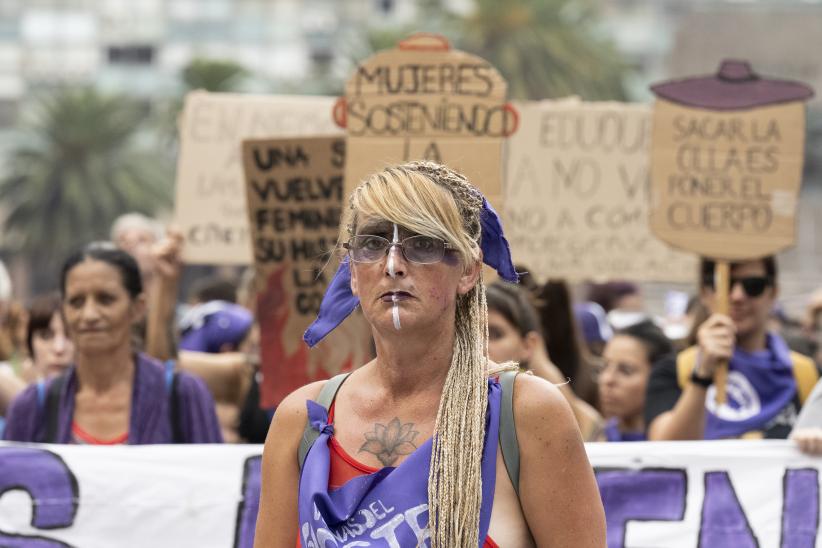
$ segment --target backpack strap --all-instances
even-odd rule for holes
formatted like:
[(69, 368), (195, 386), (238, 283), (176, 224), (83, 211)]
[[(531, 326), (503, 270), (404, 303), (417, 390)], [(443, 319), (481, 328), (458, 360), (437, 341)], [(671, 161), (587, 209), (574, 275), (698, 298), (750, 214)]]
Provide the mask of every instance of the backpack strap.
[(502, 391), (501, 402), (499, 432), (499, 442), (503, 458), (509, 478), (518, 497), (519, 497), (520, 454), (514, 419), (513, 400), (514, 382), (519, 370), (508, 370), (499, 374), (499, 383)]
[(175, 370), (175, 360), (167, 360), (165, 363), (165, 386), (166, 392), (169, 402), (170, 421), (172, 430), (172, 443), (177, 444), (184, 443), (184, 440), (180, 423), (179, 400), (177, 396), (177, 388), (178, 376)]
[(791, 351), (790, 356), (792, 364), (792, 368), (797, 387), (797, 391), (800, 405), (803, 405), (809, 396), (820, 377), (819, 372), (813, 360), (801, 354)]
[[(328, 411), (336, 396), (339, 389), (342, 384), (350, 374), (350, 372), (345, 372), (337, 375), (328, 380), (323, 386), (316, 400), (316, 402)], [(298, 452), (298, 457), (299, 469), (302, 470), (305, 459), (310, 448), (319, 436), (319, 432), (313, 429), (307, 419), (303, 435), (300, 444)]]
[(45, 381), (39, 381), (44, 384), (42, 390), (38, 382), (38, 402), (39, 404), (41, 391), (45, 393), (44, 399), (45, 413), (45, 420), (46, 428), (43, 443), (56, 443), (59, 419), (60, 404), (60, 400), (64, 386), (66, 382), (68, 373), (66, 372), (54, 378), (46, 391)]

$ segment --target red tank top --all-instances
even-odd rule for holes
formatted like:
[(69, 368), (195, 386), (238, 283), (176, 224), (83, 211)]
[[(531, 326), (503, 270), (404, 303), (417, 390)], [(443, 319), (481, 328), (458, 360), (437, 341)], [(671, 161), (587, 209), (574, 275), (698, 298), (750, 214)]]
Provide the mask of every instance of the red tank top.
[[(329, 488), (333, 489), (337, 489), (351, 479), (376, 472), (378, 469), (359, 462), (346, 452), (332, 435), (329, 442), (330, 455)], [(487, 535), (482, 548), (499, 548), (497, 544)], [(332, 403), (329, 412), (328, 421), (332, 424), (334, 417), (334, 403)], [(300, 547), (299, 537), (298, 535), (297, 547)]]

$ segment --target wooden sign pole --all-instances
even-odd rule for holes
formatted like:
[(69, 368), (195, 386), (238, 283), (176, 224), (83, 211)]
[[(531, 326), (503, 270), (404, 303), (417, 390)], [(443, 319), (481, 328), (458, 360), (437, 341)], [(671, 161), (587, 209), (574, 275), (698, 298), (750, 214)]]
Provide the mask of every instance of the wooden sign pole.
[[(715, 268), (715, 280), (716, 312), (727, 315), (729, 311), (730, 281), (730, 263), (727, 261), (716, 261)], [(728, 363), (726, 361), (719, 366), (714, 375), (714, 383), (716, 387), (716, 401), (717, 405), (723, 405), (727, 400), (727, 395), (726, 390), (728, 371)]]

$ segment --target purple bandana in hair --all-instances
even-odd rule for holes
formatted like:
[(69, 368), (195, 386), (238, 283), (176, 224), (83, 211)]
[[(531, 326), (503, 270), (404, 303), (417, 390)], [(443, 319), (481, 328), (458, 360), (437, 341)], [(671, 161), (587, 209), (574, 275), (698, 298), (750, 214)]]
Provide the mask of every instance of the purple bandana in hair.
[[(351, 293), (350, 282), (351, 275), (348, 255), (341, 263), (322, 300), (317, 318), (304, 333), (303, 339), (312, 348), (353, 312), (359, 303), (358, 298)], [(509, 244), (503, 233), (502, 224), (496, 212), (483, 196), (480, 218), (481, 226), (481, 237), (480, 246), (483, 253), (483, 262), (496, 270), (501, 278), (512, 283), (518, 282), (519, 278), (512, 261)]]
[[(397, 467), (385, 467), (371, 474), (352, 478), (337, 489), (329, 491), (330, 453), (328, 442), (333, 433), (333, 425), (328, 423), (327, 409), (312, 401), (307, 401), (308, 417), (311, 426), (321, 434), (309, 449), (300, 478), (298, 503), (301, 546), (306, 547), (344, 546), (361, 546), (382, 547), (429, 546), (428, 513), (428, 479), (432, 446), (431, 439), (422, 444)], [(488, 531), (495, 489), (497, 439), (498, 441), (501, 391), (497, 380), (488, 379), (488, 400), (483, 457), (481, 462), (482, 496), (479, 525), (479, 547), (483, 546)]]

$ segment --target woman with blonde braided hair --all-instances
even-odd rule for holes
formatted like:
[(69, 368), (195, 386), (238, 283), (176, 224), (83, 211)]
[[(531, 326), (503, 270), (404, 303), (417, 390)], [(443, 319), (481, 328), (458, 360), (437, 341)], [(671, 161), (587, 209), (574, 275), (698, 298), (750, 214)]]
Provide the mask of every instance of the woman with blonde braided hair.
[(425, 161), (388, 168), (366, 179), (352, 194), (347, 219), (347, 240), (340, 244), (348, 251), (328, 289), (318, 317), (303, 337), (312, 346), (359, 306), (372, 329), (377, 357), (351, 374), (303, 387), (285, 398), (276, 412), (264, 450), (262, 488), (255, 546), (293, 546), (295, 533), (303, 547), (352, 546), (512, 547), (529, 546), (604, 546), (604, 517), (595, 481), (572, 413), (556, 387), (534, 376), (518, 375), (507, 390), (511, 424), (505, 428), (505, 399), (497, 373), (502, 369), (487, 359), (487, 314), (481, 264), (492, 266), (505, 279), (517, 281), (498, 217), (482, 195), (463, 176), (443, 166)]

